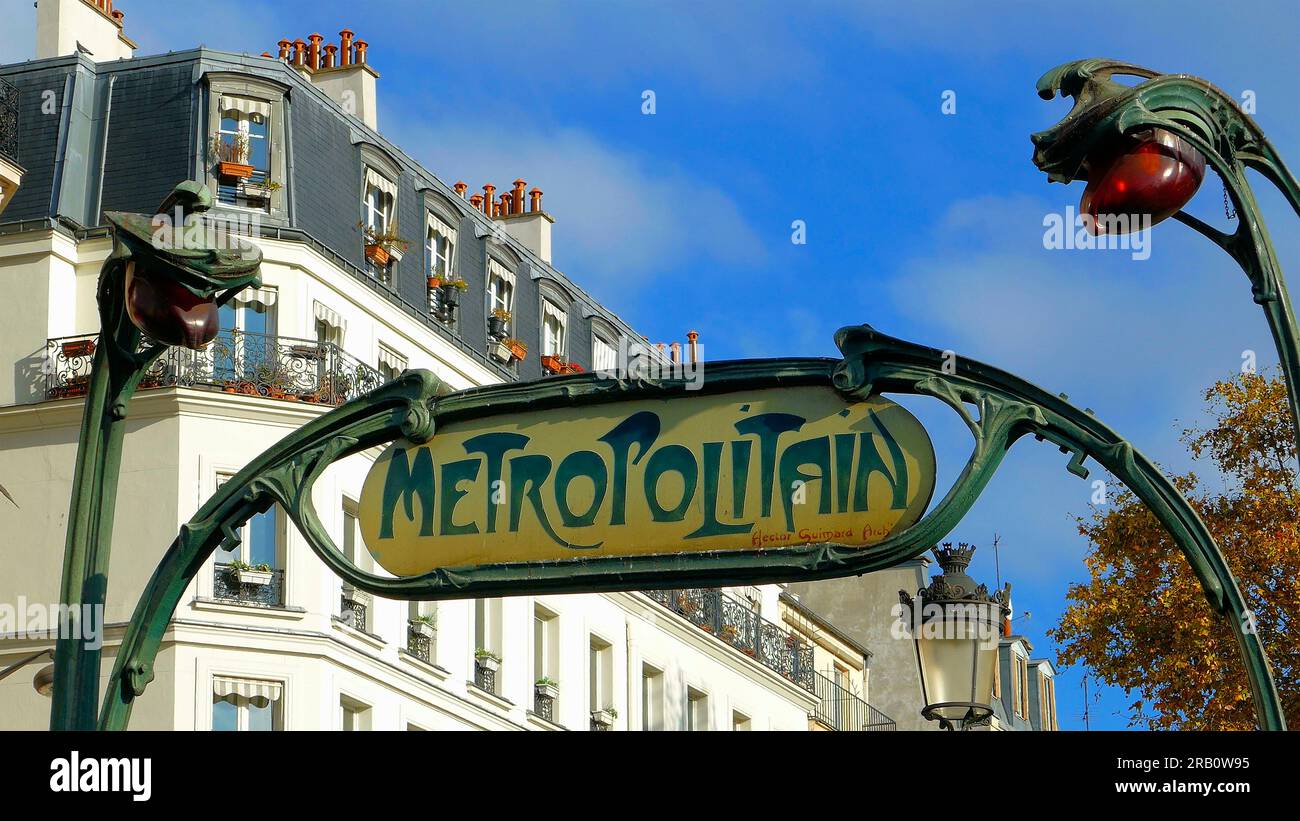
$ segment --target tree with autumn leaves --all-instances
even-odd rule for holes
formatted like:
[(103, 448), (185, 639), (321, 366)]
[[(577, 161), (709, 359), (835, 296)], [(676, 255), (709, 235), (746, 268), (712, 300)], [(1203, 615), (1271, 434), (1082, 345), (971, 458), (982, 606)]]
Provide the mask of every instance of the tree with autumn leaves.
[[(1154, 729), (1245, 730), (1256, 728), (1247, 678), (1235, 638), (1208, 606), (1194, 572), (1153, 514), (1126, 489), (1089, 519), (1079, 518), (1079, 531), (1092, 542), (1086, 562), (1091, 581), (1070, 587), (1068, 608), (1049, 635), (1059, 646), (1058, 662), (1064, 665), (1083, 663), (1102, 681), (1123, 688), (1133, 697), (1134, 724)], [(1173, 478), (1180, 492), (1192, 503), (1216, 540), (1241, 588), (1267, 651), (1290, 728), (1300, 726), (1300, 637), (1292, 620), (1300, 614), (1300, 490), (1295, 469), (1296, 451), (1285, 386), (1280, 378), (1245, 373), (1215, 384), (1204, 393), (1212, 424), (1183, 431), (1183, 440), (1195, 458), (1209, 457), (1220, 475), (1210, 483), (1193, 473)]]

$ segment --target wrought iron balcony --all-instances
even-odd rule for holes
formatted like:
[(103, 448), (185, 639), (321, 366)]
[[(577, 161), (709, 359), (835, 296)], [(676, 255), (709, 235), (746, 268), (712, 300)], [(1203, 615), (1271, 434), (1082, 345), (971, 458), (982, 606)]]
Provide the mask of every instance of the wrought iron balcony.
[(761, 617), (750, 606), (714, 589), (644, 590), (647, 596), (747, 655), (807, 690), (814, 691), (813, 651), (811, 646), (784, 628)]
[(815, 710), (815, 718), (824, 726), (837, 731), (896, 731), (896, 723), (887, 716), (825, 675), (814, 672), (814, 692), (820, 700)]
[[(377, 369), (364, 364), (331, 343), (226, 330), (201, 351), (173, 347), (168, 349), (154, 364), (140, 382), (140, 389), (174, 386), (209, 388), (226, 392), (326, 405), (339, 405), (380, 386), (386, 381)], [(43, 366), (46, 398), (82, 397), (87, 391), (97, 335), (83, 335), (48, 340)]]
[(554, 711), (555, 703), (555, 699), (539, 692), (534, 692), (534, 713), (540, 718), (553, 723), (555, 722), (555, 715)]
[(214, 567), (213, 584), (214, 598), (218, 600), (264, 607), (282, 607), (284, 603), (284, 569), (272, 570), (270, 582), (266, 584), (253, 584), (241, 583), (229, 563), (216, 563)]
[(19, 92), (16, 87), (0, 77), (0, 157), (16, 164), (18, 160), (19, 146)]
[(424, 629), (423, 625), (411, 621), (408, 625), (407, 638), (407, 653), (425, 662), (431, 662), (433, 640), (429, 630)]
[(479, 688), (489, 693), (497, 695), (497, 668), (493, 665), (486, 663), (482, 660), (476, 660), (475, 667), (475, 685)]

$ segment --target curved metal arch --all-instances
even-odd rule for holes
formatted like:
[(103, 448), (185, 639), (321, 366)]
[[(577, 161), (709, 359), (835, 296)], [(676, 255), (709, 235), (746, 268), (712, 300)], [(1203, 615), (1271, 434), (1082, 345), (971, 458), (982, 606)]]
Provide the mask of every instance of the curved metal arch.
[(438, 570), (413, 578), (384, 578), (359, 570), (337, 549), (316, 514), (310, 498), (312, 484), (333, 461), (401, 436), (425, 442), (439, 424), (466, 418), (512, 413), (523, 408), (568, 407), (682, 394), (682, 380), (624, 382), (588, 374), (551, 378), (539, 383), (487, 386), (436, 398), (436, 380), (425, 371), (408, 372), (394, 382), (317, 419), (279, 443), (229, 481), (187, 524), (168, 552), (141, 599), (117, 659), (100, 727), (124, 729), (132, 702), (152, 677), (152, 662), (181, 593), (214, 550), (237, 539), (234, 528), (274, 503), (280, 503), (319, 558), (346, 582), (377, 595), (400, 599), (435, 599), (564, 592), (591, 592), (831, 578), (879, 570), (921, 555), (955, 529), (987, 485), (1011, 445), (1027, 434), (1051, 441), (1073, 455), (1067, 469), (1083, 478), (1089, 474), (1082, 462), (1090, 456), (1127, 484), (1154, 512), (1188, 558), (1212, 608), (1234, 626), (1246, 663), (1261, 728), (1284, 729), (1284, 721), (1261, 642), (1233, 617), (1245, 611), (1244, 601), (1220, 552), (1198, 515), (1153, 464), (1090, 414), (1013, 375), (974, 360), (963, 360), (955, 373), (943, 373), (943, 352), (883, 335), (864, 325), (840, 330), (835, 339), (845, 358), (712, 363), (703, 391), (719, 393), (783, 385), (826, 385), (855, 400), (886, 392), (931, 396), (945, 402), (964, 419), (976, 443), (955, 485), (917, 524), (867, 549), (824, 543), (774, 550), (743, 550), (688, 555), (590, 559), (522, 565), (501, 564)]
[[(1179, 135), (1196, 147), (1221, 179), (1240, 219), (1235, 231), (1228, 235), (1182, 210), (1173, 217), (1214, 242), (1237, 262), (1251, 282), (1253, 299), (1264, 310), (1287, 383), (1290, 408), (1300, 457), (1300, 338), (1282, 270), (1245, 170), (1256, 170), (1274, 185), (1300, 217), (1300, 185), (1254, 120), (1242, 111), (1233, 98), (1205, 80), (1187, 75), (1167, 75), (1121, 61), (1090, 59), (1065, 63), (1045, 73), (1036, 84), (1039, 97), (1050, 100), (1057, 94), (1074, 98), (1072, 110), (1056, 126), (1031, 136), (1035, 147), (1033, 162), (1053, 181), (1066, 183), (1087, 178), (1082, 169), (1085, 158), (1102, 143), (1143, 128), (1159, 127)], [(1139, 77), (1145, 81), (1133, 87), (1111, 80), (1115, 74)]]

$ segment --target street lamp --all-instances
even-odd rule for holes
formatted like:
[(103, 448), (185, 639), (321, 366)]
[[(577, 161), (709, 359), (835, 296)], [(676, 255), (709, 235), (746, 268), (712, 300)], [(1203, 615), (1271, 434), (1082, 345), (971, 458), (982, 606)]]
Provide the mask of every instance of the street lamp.
[(992, 715), (992, 693), (1003, 619), (1010, 615), (1010, 583), (1001, 591), (990, 594), (986, 586), (976, 582), (965, 572), (975, 551), (974, 545), (946, 543), (932, 551), (944, 572), (932, 578), (929, 586), (919, 591), (919, 602), (905, 591), (899, 593), (908, 627), (914, 638), (921, 678), (923, 703), (922, 716), (948, 730), (965, 729), (986, 722)]
[[(71, 493), (60, 596), (66, 621), (60, 625), (53, 668), (52, 729), (87, 730), (96, 727), (100, 681), (100, 651), (76, 637), (99, 633), (107, 589), (110, 547), (127, 406), (144, 374), (171, 344), (199, 349), (217, 334), (219, 307), (245, 287), (260, 285), (261, 251), (225, 233), (218, 238), (199, 219), (212, 205), (212, 193), (201, 183), (186, 181), (177, 185), (152, 216), (108, 211), (105, 216), (112, 227), (113, 247), (101, 270), (97, 291), (100, 331), (89, 376)], [(91, 625), (74, 624), (81, 613), (88, 614)]]
[[(1075, 99), (1070, 112), (1055, 126), (1032, 135), (1034, 164), (1053, 182), (1087, 181), (1080, 211), (1092, 217), (1093, 234), (1134, 230), (1137, 226), (1112, 217), (1149, 217), (1151, 225), (1171, 216), (1214, 242), (1237, 262), (1251, 282), (1253, 300), (1264, 309), (1286, 382), (1293, 423), (1300, 457), (1300, 337), (1282, 271), (1245, 171), (1254, 169), (1273, 184), (1300, 215), (1300, 185), (1255, 122), (1239, 107), (1236, 100), (1204, 80), (1186, 75), (1167, 75), (1120, 61), (1091, 59), (1062, 64), (1043, 75), (1036, 84), (1039, 97), (1049, 100), (1058, 95)], [(1225, 233), (1180, 210), (1198, 189), (1207, 165), (1224, 181), (1226, 211), (1229, 203), (1240, 222), (1233, 233)], [(1140, 78), (1136, 86), (1115, 81), (1116, 75)]]

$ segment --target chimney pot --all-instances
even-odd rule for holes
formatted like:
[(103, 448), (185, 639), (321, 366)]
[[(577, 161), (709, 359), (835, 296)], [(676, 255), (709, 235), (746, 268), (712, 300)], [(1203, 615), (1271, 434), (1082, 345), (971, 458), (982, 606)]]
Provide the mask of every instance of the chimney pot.
[(272, 56), (269, 52), (263, 51), (260, 56), (264, 57), (265, 58), (272, 58)]
[(698, 346), (699, 332), (691, 330), (687, 332), (689, 356), (689, 362), (693, 364), (699, 361), (698, 350)]
[(292, 42), (286, 38), (279, 41), (278, 45), (279, 47), (279, 58), (285, 60), (289, 59)]
[(515, 214), (524, 214), (524, 202), (526, 186), (526, 182), (522, 179), (516, 179), (514, 182), (514, 189), (512, 195), (512, 202), (511, 211)]
[(334, 44), (329, 44), (324, 47), (325, 55), (325, 68), (334, 68), (337, 64), (337, 53), (338, 47)]
[(324, 37), (318, 33), (312, 33), (309, 37), (310, 45), (309, 49), (308, 62), (312, 70), (318, 70), (321, 66), (321, 43)]
[(670, 356), (673, 363), (681, 363), (681, 343), (677, 342), (672, 342), (670, 348), (671, 353)]
[(294, 65), (300, 67), (305, 67), (306, 51), (306, 43), (300, 37), (294, 41)]
[(340, 56), (340, 66), (348, 66), (352, 64), (352, 53), (354, 32), (346, 28), (340, 32), (341, 41)]
[(368, 43), (360, 39), (355, 40), (356, 58), (355, 62), (358, 64), (366, 64), (366, 51), (368, 47)]
[(534, 186), (529, 193), (530, 199), (529, 212), (539, 212), (542, 210), (541, 203), (543, 192), (538, 188)]
[(457, 181), (453, 187), (455, 192), (464, 200), (468, 187), (464, 181)]
[(114, 19), (119, 25), (122, 23), (125, 13), (119, 10), (111, 10), (111, 15)]
[(494, 198), (495, 186), (491, 184), (485, 184), (483, 187), (485, 200), (484, 201), (484, 211), (487, 215), (492, 216), (495, 199)]
[(508, 216), (512, 211), (513, 195), (509, 192), (503, 192), (500, 196), (500, 202), (499, 206), (500, 210), (500, 216)]
[(481, 210), (483, 199), (483, 195), (476, 193), (469, 198), (471, 205), (477, 210)]

